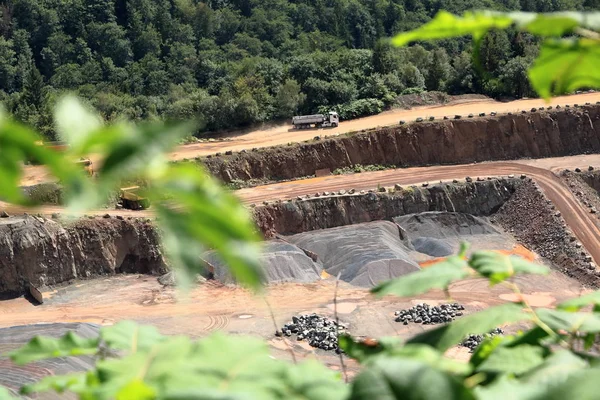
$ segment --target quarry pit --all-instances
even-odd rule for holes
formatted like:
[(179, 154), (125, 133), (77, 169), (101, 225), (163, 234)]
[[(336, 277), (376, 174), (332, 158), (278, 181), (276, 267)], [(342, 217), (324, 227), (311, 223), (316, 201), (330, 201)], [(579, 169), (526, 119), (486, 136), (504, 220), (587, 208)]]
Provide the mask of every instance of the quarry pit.
[[(100, 211), (69, 225), (49, 216), (60, 208), (47, 207), (39, 216), (11, 213), (9, 218), (0, 218), (0, 308), (0, 348), (6, 351), (16, 348), (35, 333), (56, 334), (72, 328), (92, 337), (100, 326), (128, 319), (157, 326), (163, 333), (201, 337), (215, 330), (259, 336), (269, 341), (275, 357), (290, 359), (290, 346), (297, 358), (317, 358), (333, 369), (340, 369), (338, 355), (310, 347), (304, 342), (274, 337), (273, 332), (296, 315), (313, 313), (333, 317), (336, 276), (340, 280), (337, 292), (337, 313), (351, 333), (359, 337), (410, 336), (429, 328), (421, 325), (404, 325), (394, 322), (394, 311), (425, 302), (435, 304), (446, 302), (445, 293), (435, 291), (415, 298), (374, 298), (367, 290), (380, 282), (428, 267), (456, 253), (462, 240), (471, 243), (471, 250), (491, 250), (520, 256), (551, 266), (551, 275), (519, 277), (516, 281), (532, 306), (551, 307), (560, 301), (599, 287), (600, 238), (598, 212), (600, 208), (600, 174), (591, 165), (600, 158), (592, 154), (559, 159), (505, 161), (525, 157), (558, 157), (600, 150), (600, 110), (596, 107), (574, 110), (498, 121), (496, 133), (490, 133), (494, 118), (449, 127), (450, 122), (439, 122), (437, 126), (379, 130), (362, 134), (364, 149), (380, 149), (385, 157), (374, 161), (407, 168), (354, 175), (298, 180), (238, 191), (266, 240), (261, 260), (266, 270), (268, 290), (264, 298), (256, 297), (236, 285), (218, 259), (210, 251), (200, 257), (209, 266), (202, 282), (185, 295), (156, 279), (168, 271), (150, 209), (142, 212)], [(339, 149), (350, 137), (304, 145), (321, 147), (302, 150), (302, 145), (263, 150), (260, 168), (248, 167), (252, 153), (240, 153), (236, 161), (205, 160), (210, 170), (223, 180), (256, 178), (254, 171), (266, 171), (260, 178), (269, 181), (300, 178), (305, 172), (300, 162), (333, 169), (357, 163), (347, 144), (343, 145), (344, 156), (334, 156), (325, 147)], [(502, 286), (490, 287), (485, 280), (471, 279), (450, 286), (451, 299), (465, 306), (466, 314), (516, 299), (512, 293)], [(0, 385), (11, 387), (11, 379), (18, 373), (22, 383), (37, 380), (46, 374), (87, 369), (90, 363), (66, 361), (51, 365), (38, 363), (36, 368), (21, 370), (1, 358)], [(476, 130), (466, 153), (449, 160), (444, 149), (432, 150), (435, 141), (443, 147)], [(402, 159), (392, 160), (382, 138), (401, 138), (409, 134), (413, 136)], [(45, 303), (39, 305), (25, 296), (30, 285), (41, 288)], [(459, 359), (469, 357), (467, 348), (452, 348), (451, 355)], [(271, 160), (290, 160), (293, 154), (295, 161), (285, 168)], [(324, 164), (306, 157), (308, 153), (321, 155)], [(295, 171), (282, 177), (267, 171)], [(498, 140), (480, 141), (486, 132)], [(406, 158), (409, 150), (420, 155), (418, 159)], [(358, 366), (348, 361), (350, 373), (356, 373)], [(433, 164), (457, 164), (438, 167), (424, 167)], [(475, 151), (480, 147), (491, 149), (488, 153)], [(436, 135), (446, 135), (446, 141), (439, 141)], [(478, 163), (489, 160), (503, 160), (492, 163)]]

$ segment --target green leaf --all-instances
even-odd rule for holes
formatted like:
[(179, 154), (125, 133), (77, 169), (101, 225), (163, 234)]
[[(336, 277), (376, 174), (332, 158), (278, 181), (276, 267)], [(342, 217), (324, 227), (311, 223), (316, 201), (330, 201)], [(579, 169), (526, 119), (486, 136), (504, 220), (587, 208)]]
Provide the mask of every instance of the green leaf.
[(353, 381), (350, 399), (357, 400), (387, 399), (420, 400), (430, 399), (435, 400), (441, 399), (452, 400), (474, 399), (473, 394), (454, 377), (438, 370), (422, 362), (410, 359), (384, 357), (378, 358)]
[(600, 370), (581, 370), (572, 374), (563, 382), (559, 384), (551, 385), (546, 386), (546, 392), (543, 398), (545, 400), (585, 399), (598, 399), (598, 382), (600, 382)]
[(568, 93), (584, 87), (600, 87), (600, 71), (596, 68), (600, 63), (600, 47), (597, 41), (589, 39), (564, 39), (562, 40), (547, 40), (542, 43), (539, 56), (529, 71), (529, 77), (533, 87), (540, 96), (547, 99), (554, 95)]
[(472, 366), (477, 367), (483, 363), (494, 351), (500, 347), (504, 346), (508, 346), (512, 339), (511, 337), (501, 336), (495, 335), (497, 336), (489, 337), (485, 338), (473, 353), (469, 361)]
[(501, 29), (509, 27), (513, 22), (511, 18), (500, 13), (496, 14), (477, 12), (466, 12), (463, 17), (457, 17), (445, 11), (440, 11), (430, 22), (413, 31), (400, 33), (392, 39), (392, 43), (397, 46), (403, 46), (414, 41), (424, 40), (441, 39), (460, 36), (471, 35), (476, 38), (480, 38), (489, 30), (495, 28)]
[(362, 363), (367, 365), (377, 358), (385, 357), (392, 358), (408, 358), (418, 360), (438, 369), (451, 373), (464, 375), (469, 374), (472, 370), (469, 364), (464, 363), (445, 358), (440, 352), (426, 345), (414, 344), (402, 345), (400, 339), (396, 337), (380, 338), (374, 346), (355, 341), (348, 335), (341, 335), (338, 340), (339, 345), (347, 355)]
[(525, 30), (533, 34), (543, 36), (554, 36), (558, 37), (571, 32), (579, 25), (578, 21), (566, 15), (540, 14), (533, 20), (525, 25)]
[(469, 276), (470, 270), (465, 259), (459, 256), (452, 256), (442, 262), (433, 265), (429, 267), (380, 284), (370, 291), (380, 296), (392, 294), (402, 297), (407, 297), (417, 295), (428, 291), (435, 288), (446, 289), (452, 282), (463, 279)]
[(0, 387), (0, 400), (16, 400), (16, 397), (13, 396), (9, 391), (9, 390), (1, 386)]
[(129, 383), (118, 392), (116, 396), (116, 400), (151, 400), (156, 399), (156, 391), (152, 388), (147, 385), (142, 381), (137, 378)]
[(161, 335), (154, 326), (142, 326), (132, 321), (121, 321), (112, 326), (101, 327), (100, 336), (110, 348), (130, 351), (131, 353), (135, 353), (139, 351), (146, 351), (156, 344), (164, 340), (165, 336)]
[[(476, 394), (480, 400), (495, 400), (516, 399), (525, 400), (560, 399), (590, 399), (597, 398), (597, 392), (590, 396), (594, 392), (589, 390), (589, 383), (580, 384), (581, 380), (587, 379), (587, 363), (569, 351), (563, 350), (552, 354), (539, 366), (521, 376), (519, 380), (512, 379), (505, 375), (501, 377), (490, 385), (476, 388)], [(580, 389), (583, 392), (577, 393)]]
[(58, 339), (42, 336), (38, 336), (34, 338), (23, 347), (10, 353), (11, 360), (17, 364), (24, 364), (38, 360), (70, 356), (93, 355), (98, 352), (99, 339), (86, 339), (78, 336), (72, 332), (69, 332), (62, 337)]
[(395, 337), (378, 339), (376, 344), (372, 345), (368, 345), (363, 342), (355, 341), (349, 334), (341, 334), (338, 338), (338, 344), (341, 349), (344, 350), (345, 354), (361, 363), (376, 355), (387, 354), (394, 348), (401, 346), (401, 340)]
[(477, 372), (486, 372), (503, 373), (520, 375), (543, 363), (544, 359), (544, 348), (538, 346), (528, 345), (523, 345), (511, 348), (503, 347), (497, 347), (477, 368)]
[(168, 170), (154, 189), (154, 196), (168, 194), (172, 201), (156, 205), (164, 246), (174, 267), (185, 273), (197, 272), (202, 266), (200, 259), (202, 244), (214, 250), (229, 268), (232, 274), (238, 282), (254, 289), (258, 289), (263, 281), (264, 271), (258, 260), (259, 252), (259, 239), (250, 216), (235, 197), (223, 189), (203, 170), (191, 165), (170, 165)]
[(41, 141), (41, 137), (25, 126), (4, 118), (0, 123), (0, 149), (2, 153), (0, 160), (0, 186), (2, 190), (0, 198), (11, 203), (29, 205), (29, 203), (22, 194), (19, 187), (23, 171), (23, 163), (28, 160), (47, 166), (50, 171), (63, 185), (65, 198), (74, 198), (87, 197), (94, 198), (95, 194), (91, 189), (91, 184), (80, 169), (74, 168), (70, 161), (66, 161), (64, 156), (43, 146), (38, 145), (35, 143)]
[(577, 311), (589, 305), (600, 305), (600, 291), (596, 291), (577, 298), (567, 300), (558, 304), (556, 308), (560, 310), (569, 311)]
[(175, 368), (177, 372), (163, 377), (161, 385), (162, 390), (161, 398), (170, 399), (211, 398), (271, 398), (274, 390), (282, 391), (286, 389), (282, 381), (282, 375), (285, 365), (270, 357), (266, 343), (256, 338), (226, 336), (222, 334), (214, 334), (195, 344), (181, 368)]
[(528, 331), (515, 337), (511, 342), (506, 344), (508, 348), (518, 346), (522, 344), (529, 344), (534, 345), (541, 344), (545, 339), (549, 337), (548, 332), (541, 328), (537, 326), (535, 326)]
[(492, 285), (497, 284), (505, 280), (518, 274), (533, 274), (546, 275), (550, 272), (547, 267), (529, 262), (522, 258), (515, 256), (508, 256), (497, 252), (485, 251), (481, 251), (473, 254), (469, 261), (469, 265), (481, 275), (489, 279)]
[(531, 320), (531, 314), (524, 312), (521, 305), (510, 303), (499, 306), (490, 308), (474, 314), (465, 316), (448, 324), (425, 332), (410, 339), (407, 343), (416, 343), (427, 344), (441, 351), (444, 351), (453, 346), (459, 343), (470, 334), (481, 334), (486, 333), (495, 328), (510, 323), (514, 323), (520, 321)]
[(86, 382), (88, 373), (75, 373), (73, 374), (54, 376), (49, 376), (45, 377), (40, 381), (34, 384), (26, 385), (21, 388), (21, 394), (28, 395), (39, 392), (54, 391), (58, 393), (62, 393), (68, 391), (79, 392), (85, 389)]
[(505, 400), (509, 399), (530, 400), (543, 400), (546, 389), (543, 385), (526, 385), (515, 379), (506, 375), (501, 376), (489, 385), (475, 387), (475, 393), (479, 400)]
[(101, 119), (83, 106), (80, 100), (73, 96), (65, 96), (58, 101), (55, 111), (56, 130), (61, 139), (75, 148), (80, 147), (94, 131), (100, 128), (102, 123)]
[(282, 378), (282, 382), (284, 386), (284, 390), (275, 390), (276, 398), (284, 399), (311, 400), (343, 400), (348, 398), (349, 392), (349, 386), (343, 383), (339, 374), (326, 367), (321, 363), (315, 360), (311, 360), (295, 365), (289, 365), (284, 370)]
[(600, 315), (592, 313), (581, 313), (547, 309), (538, 309), (536, 312), (541, 321), (542, 321), (555, 331), (562, 330), (572, 333), (580, 331), (590, 333), (595, 333), (600, 332)]
[(562, 350), (554, 353), (547, 357), (543, 364), (540, 365), (520, 378), (525, 383), (530, 384), (537, 383), (546, 385), (563, 381), (570, 375), (586, 368), (587, 364), (583, 359), (566, 350)]

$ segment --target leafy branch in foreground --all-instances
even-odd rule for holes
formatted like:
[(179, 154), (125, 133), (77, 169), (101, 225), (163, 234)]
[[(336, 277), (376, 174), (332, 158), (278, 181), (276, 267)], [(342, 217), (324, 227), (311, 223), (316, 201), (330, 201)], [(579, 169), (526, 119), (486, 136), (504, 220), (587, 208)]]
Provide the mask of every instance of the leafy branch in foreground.
[[(66, 211), (74, 216), (102, 205), (123, 180), (137, 178), (149, 182), (144, 192), (156, 206), (159, 217), (157, 224), (162, 233), (162, 242), (172, 267), (181, 272), (178, 277), (185, 278), (202, 268), (200, 256), (206, 249), (214, 249), (230, 267), (233, 275), (240, 283), (257, 290), (261, 286), (262, 272), (257, 260), (259, 236), (248, 214), (236, 198), (219, 185), (203, 169), (168, 164), (164, 155), (193, 130), (194, 124), (145, 124), (135, 125), (124, 122), (109, 126), (103, 125), (98, 117), (73, 97), (65, 97), (58, 105), (56, 113), (57, 131), (69, 146), (65, 153), (61, 153), (37, 144), (42, 139), (35, 132), (0, 113), (0, 174), (1, 200), (16, 204), (30, 204), (23, 196), (18, 185), (23, 175), (23, 165), (27, 160), (44, 164), (64, 188)], [(92, 154), (101, 160), (96, 177), (90, 178), (72, 165), (75, 160)]]
[[(577, 350), (577, 341), (593, 346), (600, 327), (600, 313), (596, 308), (590, 312), (582, 312), (582, 307), (598, 302), (600, 291), (560, 304), (558, 310), (533, 308), (526, 303), (508, 303), (466, 316), (403, 341), (399, 337), (361, 342), (348, 335), (340, 335), (339, 343), (345, 354), (362, 364), (362, 370), (350, 385), (343, 384), (340, 375), (313, 361), (297, 365), (270, 357), (266, 342), (253, 338), (216, 334), (196, 342), (184, 337), (162, 336), (155, 328), (141, 326), (127, 321), (102, 328), (99, 339), (82, 339), (70, 333), (59, 339), (38, 337), (10, 355), (19, 364), (47, 358), (95, 354), (99, 360), (92, 371), (71, 375), (47, 377), (37, 383), (23, 387), (22, 394), (29, 394), (51, 390), (61, 393), (68, 391), (78, 394), (81, 399), (205, 399), (209, 398), (246, 399), (401, 399), (500, 399), (593, 398), (595, 384), (587, 380), (600, 378), (600, 359), (596, 353)], [(441, 263), (437, 269), (460, 270), (471, 276), (488, 279), (491, 285), (502, 284), (519, 274), (547, 274), (549, 269), (515, 257), (492, 252), (476, 252), (468, 258), (465, 247), (452, 262)], [(466, 363), (452, 359), (447, 352), (470, 334), (485, 333), (496, 327), (514, 324), (531, 327), (512, 335), (487, 337)], [(462, 279), (463, 274), (446, 273), (443, 282), (434, 279), (427, 283), (427, 269), (396, 279), (386, 292), (408, 293), (405, 286), (419, 282), (419, 293), (446, 287), (454, 280)]]
[(529, 78), (533, 87), (542, 98), (549, 99), (552, 95), (570, 93), (578, 89), (600, 87), (600, 71), (597, 67), (600, 63), (600, 12), (581, 13), (575, 12), (562, 12), (542, 14), (522, 12), (505, 12), (483, 11), (467, 12), (461, 18), (444, 11), (440, 11), (432, 21), (412, 31), (400, 33), (392, 39), (392, 43), (398, 46), (403, 46), (414, 41), (441, 39), (469, 35), (473, 37), (475, 48), (474, 54), (476, 63), (479, 46), (484, 35), (492, 29), (504, 29), (513, 26), (520, 30), (544, 37), (538, 57), (529, 71)]

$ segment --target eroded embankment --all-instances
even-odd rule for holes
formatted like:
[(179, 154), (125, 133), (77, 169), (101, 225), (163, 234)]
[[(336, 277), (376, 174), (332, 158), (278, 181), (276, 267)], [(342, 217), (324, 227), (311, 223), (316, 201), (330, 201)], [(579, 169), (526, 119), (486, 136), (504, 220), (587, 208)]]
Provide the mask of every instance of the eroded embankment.
[(374, 192), (363, 194), (349, 194), (327, 197), (314, 197), (309, 199), (286, 202), (278, 202), (254, 208), (254, 218), (260, 230), (268, 237), (276, 233), (291, 234), (379, 220), (390, 220), (396, 216), (432, 211), (450, 211), (470, 214), (478, 216), (489, 215), (498, 210), (503, 203), (507, 201), (523, 181), (519, 179), (495, 179), (481, 182), (443, 184), (424, 188), (412, 187), (392, 192)]
[(57, 284), (75, 279), (121, 272), (159, 273), (165, 272), (166, 267), (159, 244), (158, 232), (148, 223), (140, 220), (112, 219), (85, 219), (64, 226), (55, 221), (31, 216), (21, 216), (0, 219), (0, 297), (15, 296), (23, 294), (28, 288), (29, 284), (38, 287)]
[[(266, 237), (273, 237), (276, 233), (290, 234), (380, 220), (392, 221), (394, 217), (433, 211), (447, 211), (493, 217), (504, 229), (512, 233), (518, 240), (550, 261), (564, 272), (591, 286), (599, 286), (598, 275), (589, 255), (570, 233), (554, 207), (529, 179), (504, 178), (473, 182), (444, 184), (427, 187), (411, 187), (403, 189), (359, 194), (347, 194), (273, 203), (253, 208), (253, 215), (258, 227)], [(124, 272), (162, 274), (167, 268), (159, 244), (158, 233), (154, 226), (145, 220), (114, 218), (85, 219), (64, 226), (59, 222), (31, 216), (0, 218), (0, 297), (16, 296), (26, 292), (30, 283), (35, 286), (55, 285), (75, 279)]]
[(600, 151), (600, 106), (582, 106), (584, 107), (512, 115), (418, 123), (377, 129), (371, 131), (297, 144), (258, 149), (200, 159), (212, 174), (227, 182), (235, 180), (281, 180), (313, 175), (317, 169), (335, 169), (359, 164), (366, 165), (425, 166), (430, 165), (467, 163), (484, 161), (561, 156)]
[(562, 272), (571, 277), (575, 278), (584, 285), (595, 288), (600, 287), (600, 272), (589, 254), (571, 233), (561, 215), (554, 206), (544, 195), (533, 181), (525, 181), (503, 205), (493, 217), (495, 221), (514, 236), (517, 240), (549, 261)]

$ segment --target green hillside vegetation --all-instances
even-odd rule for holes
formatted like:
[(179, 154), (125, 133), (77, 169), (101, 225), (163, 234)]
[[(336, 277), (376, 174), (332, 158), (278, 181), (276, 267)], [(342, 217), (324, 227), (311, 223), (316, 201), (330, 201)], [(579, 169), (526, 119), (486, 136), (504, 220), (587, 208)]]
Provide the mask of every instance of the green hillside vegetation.
[(456, 13), (473, 8), (538, 11), (599, 9), (599, 0), (476, 0), (472, 1), (430, 0), (209, 0), (205, 3), (192, 0), (6, 0), (0, 6), (0, 100), (18, 119), (31, 125), (51, 139), (54, 135), (50, 115), (57, 98), (65, 91), (71, 91), (90, 102), (108, 121), (122, 118), (141, 120), (202, 118), (205, 131), (240, 127), (271, 120), (286, 119), (297, 113), (308, 113), (335, 107), (344, 119), (374, 113), (392, 105), (398, 94), (435, 90), (456, 94), (471, 93), (515, 97), (534, 95), (528, 83), (526, 72), (538, 49), (537, 38), (514, 30), (490, 32), (484, 39), (478, 59), (485, 73), (473, 68), (470, 39), (466, 38), (450, 39), (403, 48), (393, 48), (381, 39), (422, 25), (441, 9)]

